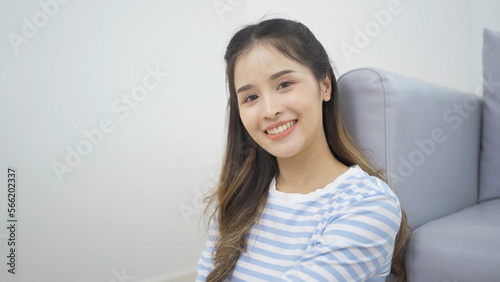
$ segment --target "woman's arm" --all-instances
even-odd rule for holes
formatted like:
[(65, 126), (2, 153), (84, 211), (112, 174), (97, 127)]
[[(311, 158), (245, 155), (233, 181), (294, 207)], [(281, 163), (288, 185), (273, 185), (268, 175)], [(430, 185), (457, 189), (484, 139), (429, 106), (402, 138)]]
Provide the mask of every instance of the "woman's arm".
[(398, 231), (401, 219), (401, 212), (398, 200), (395, 195), (381, 192), (375, 194), (362, 197), (332, 214), (328, 223), (321, 237), (313, 247), (306, 251), (305, 255), (280, 277), (287, 281), (384, 281), (390, 270), (395, 238)]
[(218, 226), (215, 215), (210, 222), (206, 244), (206, 246), (199, 259), (197, 269), (198, 267), (198, 275), (195, 281), (205, 281), (208, 275), (214, 268), (213, 255), (214, 245), (219, 232)]

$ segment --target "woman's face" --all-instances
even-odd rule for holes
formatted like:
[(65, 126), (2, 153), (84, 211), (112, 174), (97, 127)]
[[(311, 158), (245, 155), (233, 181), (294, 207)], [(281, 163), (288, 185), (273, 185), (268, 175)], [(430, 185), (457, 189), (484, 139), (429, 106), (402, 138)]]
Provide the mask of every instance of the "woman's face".
[(297, 156), (312, 149), (321, 142), (325, 140), (325, 136), (322, 123), (322, 102), (330, 99), (331, 84), (329, 78), (319, 83), (308, 68), (286, 57), (274, 48), (266, 45), (259, 44), (237, 60), (235, 65), (234, 82), (241, 119), (247, 131), (258, 144), (269, 153), (278, 158), (288, 158)]

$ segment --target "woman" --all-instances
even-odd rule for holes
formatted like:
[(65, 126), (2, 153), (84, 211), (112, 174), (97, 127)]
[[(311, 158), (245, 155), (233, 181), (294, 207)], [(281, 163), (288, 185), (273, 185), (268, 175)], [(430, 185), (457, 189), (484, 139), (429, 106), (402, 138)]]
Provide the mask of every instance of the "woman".
[(409, 228), (397, 197), (382, 179), (387, 180), (382, 171), (376, 171), (366, 158), (360, 154), (344, 125), (339, 107), (336, 81), (327, 53), (307, 27), (300, 23), (283, 19), (271, 19), (243, 28), (234, 35), (227, 48), (225, 56), (229, 97), (229, 120), (226, 152), (218, 187), (209, 198), (209, 206), (215, 206), (210, 222), (207, 245), (198, 263), (198, 281), (366, 281), (384, 281), (390, 271), (403, 282), (405, 278), (403, 259), (400, 251), (409, 233)]

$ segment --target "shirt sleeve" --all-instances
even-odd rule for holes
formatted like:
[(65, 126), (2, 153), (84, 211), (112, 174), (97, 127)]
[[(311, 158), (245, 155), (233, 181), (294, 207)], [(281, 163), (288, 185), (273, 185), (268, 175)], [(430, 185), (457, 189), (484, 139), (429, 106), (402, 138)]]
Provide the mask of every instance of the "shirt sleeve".
[(308, 249), (303, 257), (291, 266), (280, 278), (287, 281), (384, 281), (390, 270), (395, 240), (401, 221), (401, 212), (398, 199), (393, 193), (385, 193), (381, 191), (372, 195), (364, 196), (359, 199), (352, 198), (352, 202), (330, 214), (323, 233), (313, 246)]
[(210, 272), (214, 269), (213, 252), (214, 254), (214, 246), (219, 234), (218, 224), (215, 215), (211, 220), (209, 226), (208, 234), (205, 248), (202, 253), (197, 265), (198, 274), (196, 280), (197, 282), (202, 281), (206, 281), (206, 278)]

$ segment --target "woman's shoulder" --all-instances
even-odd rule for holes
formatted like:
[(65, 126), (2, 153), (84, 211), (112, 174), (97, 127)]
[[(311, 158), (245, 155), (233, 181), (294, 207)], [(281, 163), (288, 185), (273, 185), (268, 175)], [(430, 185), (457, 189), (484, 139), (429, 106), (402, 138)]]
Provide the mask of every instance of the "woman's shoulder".
[(370, 175), (365, 171), (358, 165), (350, 166), (350, 173), (345, 179), (345, 186), (351, 186), (352, 188), (356, 188), (373, 191), (380, 191), (385, 193), (394, 194), (392, 190), (386, 182), (375, 176)]
[(398, 198), (392, 189), (388, 185), (386, 182), (377, 177), (370, 175), (358, 165), (355, 165), (350, 167), (346, 174), (347, 174), (341, 183), (339, 183), (333, 187), (331, 191), (333, 195), (342, 199), (345, 204), (353, 204), (360, 201), (364, 201), (368, 200), (385, 202), (399, 208), (400, 204)]

